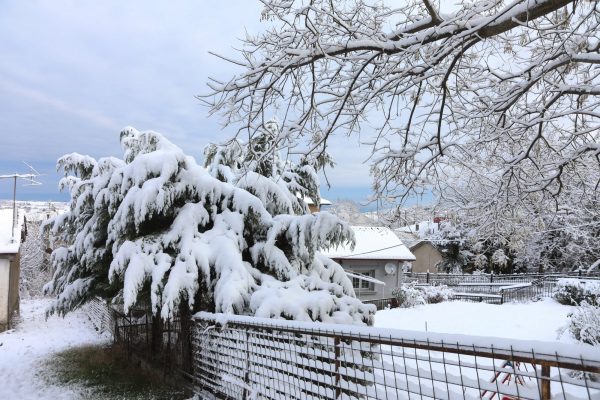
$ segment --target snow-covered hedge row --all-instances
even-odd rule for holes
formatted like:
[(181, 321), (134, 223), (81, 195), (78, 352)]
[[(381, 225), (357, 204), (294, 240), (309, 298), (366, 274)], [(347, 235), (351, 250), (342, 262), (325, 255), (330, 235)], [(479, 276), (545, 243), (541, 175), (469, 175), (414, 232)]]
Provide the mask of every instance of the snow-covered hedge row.
[(591, 305), (598, 306), (600, 301), (600, 281), (584, 280), (573, 278), (566, 278), (562, 279), (559, 279), (557, 283), (556, 293), (554, 295), (555, 299), (562, 304), (569, 305), (579, 305), (585, 302)]
[(60, 246), (51, 254), (55, 274), (44, 290), (57, 296), (52, 310), (64, 314), (96, 296), (124, 304), (125, 311), (141, 300), (150, 303), (155, 314), (170, 319), (182, 306), (194, 311), (206, 311), (298, 320), (362, 324), (371, 322), (374, 308), (359, 301), (355, 296), (351, 282), (338, 264), (320, 254), (320, 249), (355, 241), (349, 225), (328, 213), (310, 214), (301, 198), (305, 196), (318, 200), (318, 177), (309, 160), (294, 165), (280, 158), (267, 147), (273, 144), (276, 127), (270, 126), (256, 145), (235, 142), (224, 146), (210, 146), (206, 153), (207, 166), (202, 166), (159, 133), (126, 129), (121, 133), (122, 159), (110, 157), (97, 160), (74, 153), (63, 156), (57, 163), (66, 175), (60, 183), (71, 195), (70, 209), (47, 226)]
[(418, 305), (438, 303), (446, 301), (451, 297), (452, 293), (451, 289), (444, 285), (434, 286), (417, 286), (416, 282), (404, 284), (392, 291), (392, 295), (395, 296), (398, 302), (398, 306), (404, 308), (410, 308)]

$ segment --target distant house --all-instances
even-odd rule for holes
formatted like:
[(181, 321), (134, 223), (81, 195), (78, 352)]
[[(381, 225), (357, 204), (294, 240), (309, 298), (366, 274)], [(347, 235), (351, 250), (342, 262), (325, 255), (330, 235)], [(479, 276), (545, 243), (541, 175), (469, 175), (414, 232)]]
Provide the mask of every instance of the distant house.
[(311, 213), (315, 213), (321, 211), (321, 207), (325, 205), (332, 205), (331, 201), (328, 200), (324, 198), (320, 198), (320, 200), (319, 204), (315, 204), (315, 203), (312, 199), (308, 197), (304, 197), (303, 200), (308, 206)]
[(420, 272), (437, 272), (437, 265), (443, 258), (442, 254), (433, 243), (425, 239), (439, 230), (439, 224), (441, 219), (437, 218), (432, 221), (423, 221), (407, 226), (395, 229), (394, 231), (407, 245), (415, 255), (417, 259), (413, 264), (411, 272), (419, 273)]
[(12, 209), (0, 209), (0, 332), (10, 328), (12, 318), (14, 314), (19, 312), (19, 302), (20, 252), (20, 245), (25, 236), (20, 227), (25, 226), (20, 219), (13, 233), (13, 213)]
[(400, 230), (394, 230), (394, 232), (400, 239), (410, 250), (415, 255), (416, 259), (412, 264), (411, 272), (419, 273), (428, 272), (438, 272), (437, 265), (442, 259), (442, 254), (433, 243), (425, 239), (420, 238), (416, 233), (404, 232)]
[(356, 295), (363, 300), (377, 299), (391, 297), (391, 291), (399, 285), (402, 270), (417, 259), (394, 233), (393, 231), (385, 227), (375, 227), (353, 226), (356, 240), (356, 247), (352, 250), (347, 246), (340, 246), (326, 250), (324, 254), (337, 262), (351, 275)]

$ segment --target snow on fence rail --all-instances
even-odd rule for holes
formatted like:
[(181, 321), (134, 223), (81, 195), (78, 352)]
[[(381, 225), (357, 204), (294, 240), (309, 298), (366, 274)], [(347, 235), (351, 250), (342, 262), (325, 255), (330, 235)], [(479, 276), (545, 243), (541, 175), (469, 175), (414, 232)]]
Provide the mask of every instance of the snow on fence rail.
[(600, 384), (594, 374), (600, 373), (600, 350), (592, 347), (540, 342), (441, 334), (279, 320), (205, 313), (195, 315), (194, 338), (194, 389), (201, 397), (247, 399), (489, 399), (591, 399), (600, 397)]
[(409, 273), (404, 275), (404, 279), (409, 282), (416, 281), (420, 283), (437, 284), (442, 284), (451, 286), (461, 283), (522, 283), (531, 282), (543, 278), (547, 281), (556, 282), (559, 278), (571, 277), (575, 278), (578, 277), (588, 279), (600, 279), (600, 272), (596, 273), (568, 272), (570, 273), (535, 273), (513, 274), (461, 274), (439, 273)]

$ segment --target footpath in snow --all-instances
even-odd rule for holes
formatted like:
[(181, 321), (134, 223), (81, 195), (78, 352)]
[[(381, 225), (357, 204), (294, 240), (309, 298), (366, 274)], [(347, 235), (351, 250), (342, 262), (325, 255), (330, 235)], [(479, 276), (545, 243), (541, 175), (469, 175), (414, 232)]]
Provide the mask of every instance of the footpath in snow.
[(21, 322), (13, 329), (0, 334), (0, 399), (12, 400), (47, 399), (57, 400), (68, 399), (73, 399), (85, 397), (82, 388), (74, 387), (62, 387), (49, 384), (42, 376), (53, 372), (44, 370), (46, 362), (53, 354), (70, 348), (94, 344), (109, 343), (109, 338), (97, 333), (88, 319), (81, 311), (72, 312), (64, 318), (57, 316), (52, 316), (46, 320), (45, 311), (49, 303), (48, 299), (34, 299), (21, 301)]

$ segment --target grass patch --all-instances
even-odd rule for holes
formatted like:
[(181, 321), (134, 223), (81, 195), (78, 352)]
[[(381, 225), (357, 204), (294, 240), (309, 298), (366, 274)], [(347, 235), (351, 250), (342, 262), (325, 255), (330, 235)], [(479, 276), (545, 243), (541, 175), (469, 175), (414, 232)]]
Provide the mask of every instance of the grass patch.
[(57, 354), (47, 362), (48, 371), (53, 371), (51, 375), (47, 377), (53, 384), (64, 385), (75, 385), (83, 387), (96, 399), (116, 399), (125, 400), (144, 399), (167, 400), (182, 400), (190, 397), (181, 386), (165, 381), (160, 371), (151, 371), (136, 364), (127, 358), (122, 348), (118, 346), (86, 346), (67, 350)]

